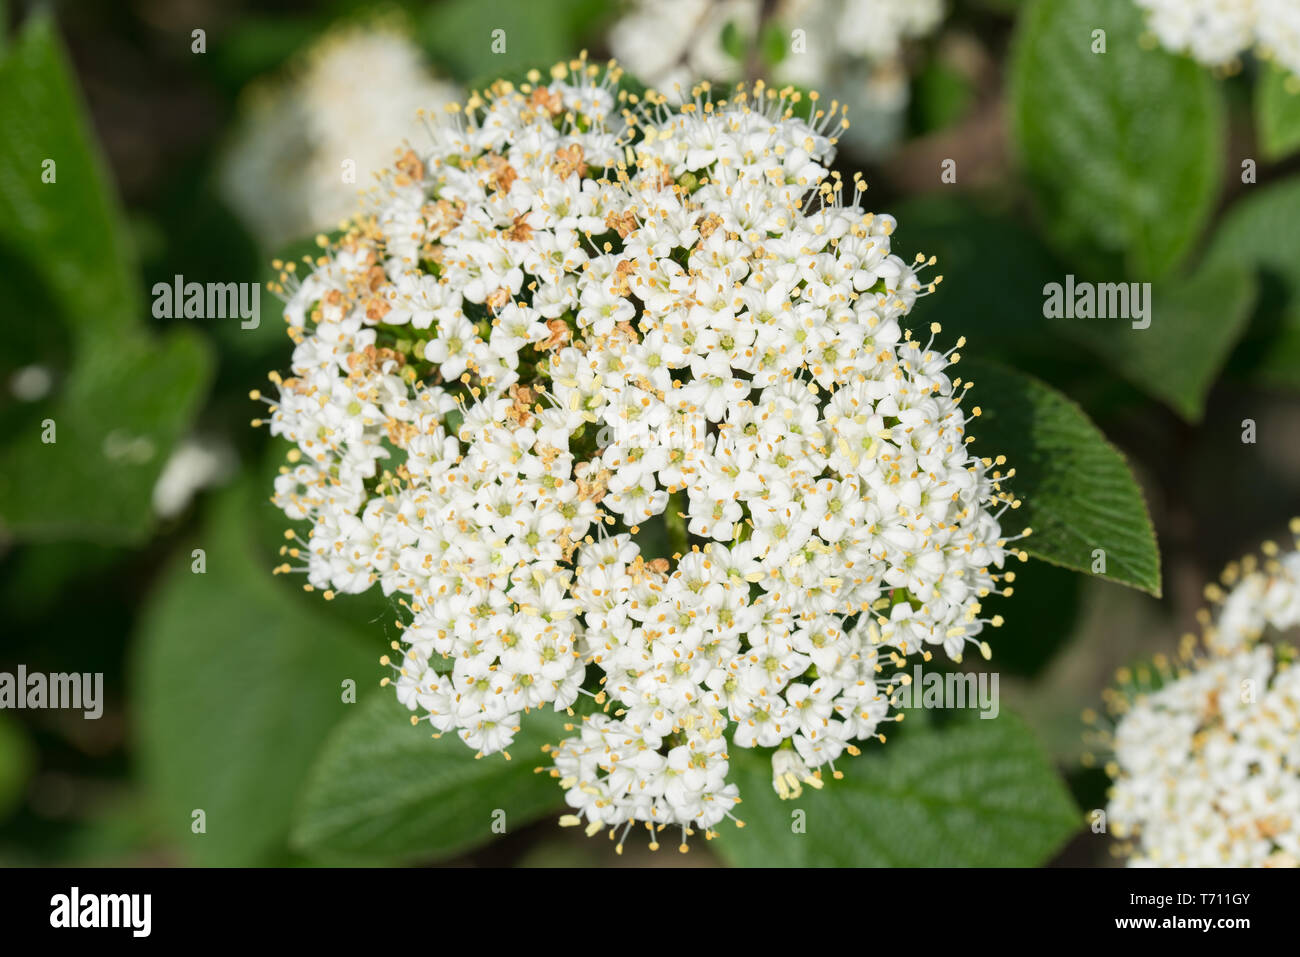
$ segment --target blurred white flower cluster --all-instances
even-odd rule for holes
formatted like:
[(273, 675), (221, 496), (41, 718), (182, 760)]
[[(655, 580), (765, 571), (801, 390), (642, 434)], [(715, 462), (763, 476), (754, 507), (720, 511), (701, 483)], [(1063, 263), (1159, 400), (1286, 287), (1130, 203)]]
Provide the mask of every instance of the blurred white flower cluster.
[(515, 87), (503, 82), (430, 131), (426, 146), (408, 151), (368, 212), (301, 278), (284, 268), (293, 361), (271, 404), (270, 429), (295, 444), (273, 498), (289, 517), (311, 522), (279, 571), (300, 571), (327, 596), (379, 586), (410, 610), (391, 679), (402, 702), (438, 732), (455, 732), (480, 755), (505, 750), (532, 708), (584, 713), (572, 736), (548, 751), (572, 812), (563, 823), (648, 829), (711, 832), (739, 801), (728, 775), (730, 747), (774, 749), (773, 784), (783, 796), (799, 792), (887, 720), (893, 670), (908, 655), (940, 648), (956, 660), (970, 644), (985, 654), (983, 601), (1015, 576), (998, 573), (1008, 549), (992, 507), (1019, 505), (999, 487), (1002, 463), (970, 454), (960, 381), (948, 376), (957, 355), (912, 338), (899, 323), (928, 285), (890, 249), (895, 219), (864, 211), (829, 166), (843, 117), (811, 98), (758, 86), (719, 101), (699, 87), (679, 109), (617, 90), (618, 72), (577, 60)]
[(1230, 650), (1254, 644), (1270, 628), (1282, 631), (1300, 627), (1300, 551), (1291, 551), (1280, 556), (1266, 553), (1266, 561), (1262, 567), (1254, 559), (1231, 567), (1226, 572), (1227, 591), (1216, 584), (1209, 589), (1210, 597), (1221, 605), (1218, 616), (1206, 638), (1216, 648)]
[[(1114, 782), (1107, 811), (1112, 832), (1124, 842), (1132, 866), (1300, 866), (1300, 669), (1290, 664), (1291, 650), (1264, 639), (1300, 626), (1300, 551), (1281, 555), (1269, 545), (1262, 565), (1250, 559), (1225, 571), (1226, 592), (1215, 584), (1207, 592), (1220, 605), (1217, 618), (1202, 617), (1206, 628), (1201, 642), (1186, 636), (1177, 670), (1158, 660), (1154, 672), (1121, 671), (1120, 688), (1109, 692), (1108, 704), (1119, 720), (1105, 742), (1114, 755), (1106, 770)], [(1292, 528), (1300, 535), (1300, 519)]]
[(1163, 47), (1174, 52), (1186, 53), (1204, 65), (1226, 69), (1234, 68), (1243, 54), (1253, 49), (1257, 55), (1274, 60), (1279, 66), (1293, 74), (1300, 74), (1300, 4), (1293, 0), (1134, 0), (1147, 13), (1149, 26)]
[(374, 24), (339, 27), (322, 37), (283, 78), (253, 87), (219, 171), (222, 194), (262, 243), (270, 249), (336, 226), (354, 212), (360, 191), (376, 184), (376, 175), (391, 166), (400, 143), (420, 133), (417, 110), (438, 111), (462, 95), (453, 85), (433, 79), (425, 69), (421, 52), (397, 26), (378, 21)]
[(633, 76), (673, 98), (676, 90), (685, 95), (698, 77), (729, 83), (746, 78), (743, 50), (767, 51), (769, 35), (779, 44), (780, 61), (762, 73), (776, 83), (819, 89), (854, 104), (855, 125), (845, 134), (855, 145), (873, 152), (889, 147), (899, 136), (909, 96), (909, 79), (903, 56), (908, 42), (932, 34), (946, 15), (943, 0), (778, 0), (765, 31), (761, 15), (764, 0), (634, 0), (627, 14), (613, 25), (608, 37), (611, 50)]

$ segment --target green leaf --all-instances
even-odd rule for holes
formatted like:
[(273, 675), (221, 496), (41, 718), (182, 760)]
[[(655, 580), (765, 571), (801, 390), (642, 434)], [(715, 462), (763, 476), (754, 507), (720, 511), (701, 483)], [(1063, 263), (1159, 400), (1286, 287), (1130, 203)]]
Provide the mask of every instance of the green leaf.
[(943, 276), (936, 294), (919, 301), (905, 323), (923, 340), (934, 320), (942, 323), (941, 339), (950, 344), (965, 335), (962, 356), (990, 360), (1025, 369), (1075, 397), (1093, 416), (1104, 419), (1103, 412), (1129, 413), (1142, 398), (1133, 387), (1065, 334), (1060, 323), (1045, 317), (1045, 289), (1049, 283), (1063, 283), (1071, 270), (1055, 257), (1043, 241), (1012, 216), (1003, 198), (994, 193), (964, 197), (946, 190), (905, 201), (888, 211), (896, 213), (901, 227), (894, 233), (899, 254), (909, 260), (918, 253), (938, 259), (931, 275)]
[(760, 47), (764, 64), (770, 69), (782, 63), (786, 58), (789, 51), (790, 41), (790, 36), (785, 27), (774, 21), (769, 21), (762, 29), (760, 41)]
[(735, 20), (728, 20), (722, 30), (720, 39), (722, 51), (731, 59), (743, 62), (747, 58), (749, 43)]
[(314, 768), (292, 832), (294, 847), (316, 858), (357, 863), (393, 863), (438, 860), (494, 839), (495, 812), (504, 811), (504, 825), (510, 832), (563, 805), (563, 792), (553, 778), (534, 769), (546, 762), (540, 747), (564, 737), (565, 716), (542, 710), (524, 716), (507, 760), (502, 753), (479, 758), (453, 733), (434, 740), (427, 725), (411, 726), (411, 713), (398, 702), (390, 689), (380, 694), (334, 732)]
[[(0, 476), (0, 523), (11, 533), (29, 539), (79, 538), (106, 541), (138, 541), (153, 524), (152, 489), (168, 454), (193, 419), (211, 378), (211, 357), (206, 341), (190, 331), (179, 331), (156, 344), (137, 334), (80, 359), (63, 391), (51, 399), (14, 408), (10, 420), (17, 420), (8, 441), (0, 442), (0, 456), (7, 464)], [(52, 421), (54, 442), (46, 443), (47, 423)]]
[(1023, 506), (1002, 516), (1004, 528), (1014, 533), (1022, 526), (1034, 529), (1031, 536), (1018, 543), (1031, 556), (1078, 571), (1091, 572), (1097, 548), (1105, 552), (1105, 570), (1097, 575), (1160, 596), (1161, 582), (1158, 547), (1143, 495), (1125, 460), (1074, 402), (1039, 380), (995, 364), (966, 359), (959, 368), (973, 385), (970, 398), (979, 403), (982, 414), (968, 429), (976, 438), (971, 450), (989, 459), (1003, 453), (1015, 474), (1007, 484)]
[[(611, 10), (599, 0), (532, 0), (528, 3), (506, 5), (485, 3), (480, 0), (448, 0), (429, 7), (420, 24), (420, 38), (435, 62), (446, 65), (456, 79), (479, 86), (517, 70), (540, 65), (544, 68), (573, 56), (583, 47), (583, 40)], [(504, 51), (493, 47), (494, 38), (504, 42)]]
[(1280, 160), (1300, 148), (1300, 78), (1272, 63), (1263, 68), (1255, 86), (1255, 107), (1259, 141), (1265, 158), (1269, 160)]
[(293, 15), (264, 15), (250, 10), (228, 24), (228, 29), (223, 31), (220, 43), (215, 44), (201, 60), (233, 96), (260, 76), (269, 74), (283, 67), (297, 51), (307, 48), (313, 38), (329, 27), (326, 18), (315, 11), (299, 10)]
[(47, 19), (33, 16), (0, 68), (0, 129), (0, 272), (0, 298), (14, 308), (3, 315), (7, 332), (18, 345), (0, 364), (0, 372), (18, 363), (43, 365), (55, 379), (51, 394), (35, 402), (0, 401), (0, 456), (7, 464), (0, 478), (0, 523), (13, 535), (44, 539), (67, 537), (129, 542), (140, 540), (152, 526), (151, 491), (174, 443), (188, 427), (211, 380), (212, 360), (207, 342), (186, 330), (154, 343), (146, 334), (131, 248), (89, 133), (64, 55)]
[(1012, 596), (990, 600), (988, 610), (1003, 616), (1004, 624), (994, 631), (984, 633), (993, 648), (993, 666), (1004, 675), (1034, 677), (1042, 671), (1073, 635), (1083, 603), (1081, 591), (1085, 580), (1072, 570), (1037, 560), (1017, 566)]
[[(282, 360), (288, 348), (287, 324), (284, 319), (285, 302), (269, 288), (279, 281), (281, 272), (272, 267), (272, 262), (294, 263), (299, 277), (305, 276), (310, 268), (304, 261), (304, 257), (310, 256), (314, 262), (322, 256), (322, 249), (313, 238), (303, 238), (284, 245), (275, 256), (258, 261), (256, 273), (260, 284), (260, 321), (256, 329), (243, 330), (238, 323), (228, 323), (218, 332), (226, 350), (233, 355), (261, 362)], [(336, 231), (326, 234), (332, 243), (342, 234)]]
[(1260, 279), (1260, 295), (1253, 321), (1231, 363), (1232, 369), (1264, 385), (1300, 389), (1300, 231), (1295, 227), (1300, 220), (1300, 179), (1293, 178), (1264, 188), (1251, 187), (1252, 194), (1232, 206), (1214, 236), (1201, 268), (1202, 272), (1233, 265), (1253, 270)]
[[(921, 721), (894, 734), (882, 747), (868, 742), (862, 755), (842, 762), (843, 780), (828, 780), (819, 792), (806, 788), (799, 798), (782, 802), (773, 791), (770, 759), (760, 752), (732, 747), (733, 777), (742, 794), (743, 829), (724, 828), (710, 847), (737, 866), (1035, 866), (1047, 860), (1081, 824), (1081, 817), (1032, 733), (1021, 720), (1005, 712), (995, 719), (964, 718), (940, 727)], [(805, 833), (793, 832), (795, 810), (805, 811)], [(903, 724), (913, 724), (914, 713)]]
[[(255, 510), (272, 508), (253, 488), (240, 484), (219, 495), (203, 532), (186, 542), (144, 613), (134, 661), (137, 749), (161, 830), (178, 842), (188, 859), (201, 865), (234, 866), (283, 861), (292, 808), (313, 759), (331, 727), (361, 705), (343, 702), (343, 681), (354, 680), (358, 689), (373, 688), (381, 672), (377, 659), (323, 604), (314, 610), (288, 593), (298, 586), (274, 578), (253, 537)], [(205, 549), (206, 574), (192, 573), (191, 547)], [(200, 808), (206, 816), (206, 833), (191, 833), (192, 813)]]
[(973, 83), (966, 73), (949, 64), (937, 60), (922, 68), (913, 82), (912, 100), (909, 108), (916, 131), (923, 134), (943, 129), (955, 123), (969, 112), (976, 99), (976, 93)]
[[(961, 334), (969, 338), (961, 354), (1000, 359), (1035, 368), (1059, 358), (1064, 350), (1055, 328), (1043, 318), (1044, 284), (1061, 280), (1067, 271), (1036, 236), (990, 203), (976, 203), (944, 192), (906, 200), (890, 211), (896, 214), (900, 227), (893, 238), (901, 256), (910, 261), (917, 254), (938, 259), (932, 273), (943, 276), (935, 296), (921, 300), (911, 316), (919, 332), (935, 320), (942, 322), (944, 339), (952, 342)], [(1006, 269), (1006, 262), (1015, 262), (1015, 269)]]
[[(1037, 0), (1022, 14), (1014, 46), (1009, 91), (1014, 139), (1049, 233), (1058, 246), (1095, 271), (1111, 271), (1121, 256), (1132, 275), (1154, 280), (1174, 267), (1190, 248), (1214, 207), (1219, 183), (1224, 126), (1221, 97), (1211, 76), (1192, 61), (1157, 50), (1142, 50), (1139, 40), (1145, 29), (1141, 12), (1131, 0)], [(1093, 53), (1095, 30), (1105, 30), (1106, 53)]]
[[(30, 270), (44, 281), (61, 311), (81, 334), (103, 343), (130, 327), (142, 311), (135, 269), (119, 210), (109, 188), (103, 162), (95, 145), (65, 56), (48, 19), (34, 15), (0, 66), (0, 130), (0, 243), (26, 254), (24, 263), (10, 262), (0, 269), (0, 292), (6, 288), (9, 270)], [(48, 169), (55, 181), (42, 182)]]
[(1257, 293), (1255, 279), (1245, 267), (1231, 264), (1200, 272), (1187, 279), (1170, 280), (1151, 287), (1149, 328), (1134, 328), (1130, 319), (1085, 319), (1059, 320), (1055, 323), (1062, 336), (1083, 344), (1107, 362), (1107, 366), (1164, 403), (1189, 422), (1199, 422), (1204, 413), (1206, 397), (1246, 327)]
[(1, 823), (20, 802), (29, 778), (35, 764), (33, 749), (22, 728), (17, 722), (6, 714), (0, 712), (0, 821)]

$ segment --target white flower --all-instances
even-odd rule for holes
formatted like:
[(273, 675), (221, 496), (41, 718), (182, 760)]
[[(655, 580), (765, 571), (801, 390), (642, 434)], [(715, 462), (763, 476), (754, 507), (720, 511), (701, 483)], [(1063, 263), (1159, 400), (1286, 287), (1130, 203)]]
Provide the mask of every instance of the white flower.
[(835, 35), (837, 44), (844, 51), (863, 55), (873, 60), (893, 59), (900, 55), (904, 39), (922, 36), (932, 31), (942, 19), (944, 12), (942, 0), (911, 0), (901, 3), (891, 0), (845, 0)]
[(906, 46), (936, 31), (946, 14), (944, 0), (781, 0), (769, 9), (763, 38), (758, 37), (765, 4), (759, 0), (635, 0), (626, 14), (611, 26), (608, 39), (612, 52), (635, 77), (665, 93), (672, 103), (688, 99), (691, 84), (702, 78), (729, 83), (742, 79), (748, 65), (730, 44), (737, 37), (746, 49), (762, 44), (774, 29), (783, 37), (783, 57), (769, 68), (773, 82), (811, 87), (855, 104), (855, 122), (843, 135), (854, 145), (876, 153), (891, 145), (900, 134), (909, 97), (909, 80), (904, 55)]
[[(1277, 549), (1267, 545), (1263, 567), (1251, 560), (1228, 568), (1223, 580), (1232, 587), (1226, 595), (1215, 585), (1208, 592), (1221, 606), (1217, 622), (1207, 627), (1201, 653), (1190, 635), (1182, 650), (1183, 664), (1176, 671), (1157, 659), (1154, 671), (1121, 671), (1121, 689), (1109, 699), (1117, 718), (1113, 733), (1102, 733), (1102, 744), (1114, 753), (1106, 769), (1114, 782), (1106, 812), (1112, 830), (1125, 844), (1131, 866), (1296, 866), (1300, 848), (1300, 670), (1279, 659), (1265, 629), (1282, 632), (1300, 625), (1300, 553), (1294, 550), (1277, 559)], [(1300, 519), (1291, 524), (1300, 535)]]
[(265, 246), (273, 248), (323, 230), (331, 230), (355, 212), (358, 192), (374, 186), (377, 174), (392, 164), (396, 150), (406, 139), (415, 140), (423, 131), (416, 109), (436, 113), (461, 95), (452, 85), (430, 78), (418, 48), (397, 27), (380, 23), (334, 29), (301, 56), (285, 79), (256, 86), (247, 93), (248, 104), (219, 172), (222, 193)]
[(1174, 52), (1186, 53), (1202, 64), (1222, 69), (1235, 69), (1242, 55), (1253, 48), (1257, 54), (1275, 59), (1279, 66), (1293, 74), (1300, 74), (1300, 6), (1292, 0), (1134, 0), (1146, 12), (1148, 25), (1163, 47)]
[[(411, 613), (392, 665), (399, 700), (439, 732), (453, 731), (482, 755), (506, 749), (533, 708), (586, 712), (550, 754), (576, 821), (591, 829), (645, 827), (709, 834), (739, 800), (727, 778), (731, 747), (779, 748), (777, 790), (815, 781), (888, 718), (890, 674), (906, 654), (940, 646), (954, 658), (981, 638), (984, 599), (999, 592), (1007, 544), (991, 506), (1014, 504), (967, 445), (961, 395), (945, 372), (955, 358), (901, 331), (901, 320), (927, 285), (890, 249), (895, 219), (864, 211), (829, 172), (840, 116), (800, 97), (697, 99), (682, 109), (614, 93), (618, 74), (576, 61), (516, 88), (501, 83), (404, 159), (373, 215), (351, 230), (305, 279), (283, 275), (294, 354), (269, 423), (295, 445), (274, 501), (310, 527), (288, 555), (327, 596), (378, 586)], [(427, 325), (414, 321), (424, 306), (384, 307), (417, 294), (429, 305)]]
[(802, 784), (807, 784), (816, 789), (821, 789), (824, 785), (820, 778), (812, 774), (796, 752), (788, 748), (780, 748), (772, 755), (773, 779), (773, 786), (781, 799), (793, 799), (802, 796)]
[(1258, 11), (1257, 31), (1258, 52), (1274, 59), (1279, 66), (1293, 75), (1292, 82), (1300, 77), (1300, 6), (1289, 0), (1256, 0)]
[(1221, 603), (1219, 615), (1208, 638), (1217, 648), (1230, 649), (1252, 644), (1270, 627), (1282, 631), (1300, 626), (1300, 552), (1290, 551), (1282, 555), (1269, 554), (1263, 566), (1252, 557), (1228, 568), (1223, 583), (1232, 587), (1225, 594), (1218, 585), (1210, 587), (1210, 596)]

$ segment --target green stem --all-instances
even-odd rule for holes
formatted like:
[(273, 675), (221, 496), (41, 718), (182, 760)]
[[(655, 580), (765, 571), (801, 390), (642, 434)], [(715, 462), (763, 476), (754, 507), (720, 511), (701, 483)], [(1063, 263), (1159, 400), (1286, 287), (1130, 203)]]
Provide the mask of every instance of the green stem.
[(670, 548), (676, 553), (685, 555), (688, 551), (689, 545), (689, 538), (686, 521), (684, 515), (686, 505), (685, 492), (678, 491), (671, 494), (665, 513), (665, 520)]

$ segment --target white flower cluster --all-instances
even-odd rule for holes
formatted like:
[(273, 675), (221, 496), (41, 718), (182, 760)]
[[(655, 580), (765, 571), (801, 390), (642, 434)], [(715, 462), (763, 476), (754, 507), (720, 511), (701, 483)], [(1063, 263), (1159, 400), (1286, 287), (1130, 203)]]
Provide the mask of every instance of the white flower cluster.
[(1300, 5), (1293, 0), (1134, 0), (1147, 13), (1148, 24), (1162, 46), (1174, 52), (1185, 53), (1204, 65), (1220, 68), (1234, 68), (1242, 55), (1253, 48), (1259, 55), (1275, 60), (1279, 66), (1293, 74), (1300, 74)]
[(264, 245), (274, 248), (324, 229), (333, 229), (355, 211), (359, 191), (375, 184), (377, 176), (394, 162), (393, 146), (418, 133), (417, 109), (437, 111), (462, 96), (453, 85), (433, 79), (423, 64), (423, 55), (399, 27), (381, 20), (372, 24), (336, 28), (308, 49), (287, 78), (254, 86), (247, 94), (248, 103), (220, 169), (221, 193)]
[(1300, 625), (1300, 552), (1292, 551), (1279, 559), (1270, 545), (1266, 564), (1230, 567), (1225, 574), (1226, 593), (1212, 585), (1209, 596), (1222, 604), (1217, 619), (1206, 624), (1203, 652), (1197, 654), (1195, 636), (1187, 636), (1182, 651), (1185, 666), (1174, 672), (1163, 660), (1156, 663), (1156, 674), (1121, 671), (1121, 689), (1110, 692), (1109, 703), (1120, 718), (1106, 743), (1114, 752), (1107, 770), (1113, 781), (1107, 813), (1112, 832), (1126, 844), (1132, 866), (1300, 866), (1300, 669), (1290, 665), (1290, 650), (1260, 639), (1271, 629), (1280, 633)]
[[(895, 0), (842, 0), (837, 9), (835, 43), (840, 51), (876, 60), (896, 58), (901, 54), (906, 41), (928, 35), (938, 27), (945, 13), (943, 0), (911, 0), (903, 4)], [(793, 15), (797, 18), (800, 13), (825, 0), (802, 0), (801, 6), (796, 6)]]
[(908, 75), (903, 56), (907, 43), (933, 33), (946, 15), (943, 0), (779, 0), (765, 25), (762, 0), (636, 0), (627, 14), (611, 26), (608, 39), (612, 52), (635, 76), (672, 96), (677, 89), (686, 94), (697, 77), (732, 83), (744, 77), (746, 65), (737, 48), (767, 47), (759, 33), (779, 33), (783, 57), (767, 69), (774, 81), (831, 91), (852, 100), (859, 120), (848, 134), (856, 144), (870, 150), (884, 149), (897, 137), (908, 101)]
[(1281, 632), (1300, 627), (1300, 551), (1293, 550), (1281, 555), (1269, 554), (1263, 567), (1251, 558), (1225, 571), (1225, 584), (1231, 587), (1226, 593), (1217, 584), (1209, 589), (1209, 597), (1221, 605), (1217, 619), (1206, 639), (1219, 649), (1230, 650), (1254, 644), (1270, 627)]
[(679, 109), (617, 90), (618, 72), (578, 60), (517, 86), (501, 82), (405, 154), (373, 208), (299, 281), (285, 268), (293, 359), (268, 422), (296, 446), (275, 488), (275, 504), (312, 527), (287, 553), (326, 596), (379, 586), (410, 609), (394, 680), (399, 699), (440, 732), (453, 731), (482, 755), (506, 749), (530, 709), (585, 710), (576, 734), (549, 750), (576, 824), (706, 831), (731, 813), (739, 794), (727, 781), (729, 747), (776, 749), (774, 787), (795, 794), (887, 719), (891, 671), (907, 655), (939, 647), (956, 660), (969, 644), (988, 654), (980, 605), (1014, 575), (998, 573), (1008, 549), (990, 505), (1014, 506), (996, 462), (970, 455), (961, 387), (947, 372), (958, 356), (913, 340), (899, 323), (926, 287), (890, 247), (895, 219), (863, 211), (829, 167), (842, 117), (797, 94), (742, 88), (729, 100), (712, 100), (704, 88)]

